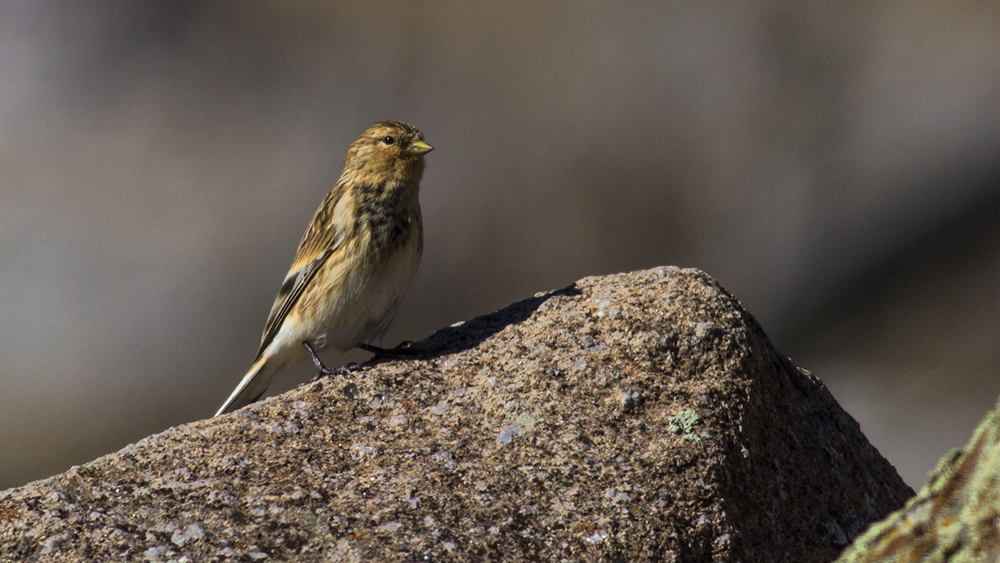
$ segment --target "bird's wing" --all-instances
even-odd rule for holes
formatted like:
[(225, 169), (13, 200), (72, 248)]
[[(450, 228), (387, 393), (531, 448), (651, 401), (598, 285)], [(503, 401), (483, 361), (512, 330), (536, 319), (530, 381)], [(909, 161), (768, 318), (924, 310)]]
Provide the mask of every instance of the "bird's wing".
[(301, 296), (304, 290), (322, 267), (332, 253), (334, 249), (330, 248), (320, 254), (302, 268), (290, 272), (286, 278), (272, 308), (271, 313), (267, 321), (257, 357), (259, 359), (278, 333), (286, 317)]
[(345, 192), (343, 185), (339, 183), (325, 198), (305, 233), (297, 251), (292, 267), (288, 273), (274, 302), (265, 327), (257, 357), (258, 360), (265, 350), (272, 342), (280, 330), (287, 316), (312, 280), (343, 241), (344, 231), (334, 225), (334, 213), (337, 203)]

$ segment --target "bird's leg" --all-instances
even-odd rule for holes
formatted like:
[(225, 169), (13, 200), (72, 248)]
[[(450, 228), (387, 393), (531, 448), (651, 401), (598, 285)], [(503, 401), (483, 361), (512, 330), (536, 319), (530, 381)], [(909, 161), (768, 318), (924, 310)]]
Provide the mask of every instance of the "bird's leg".
[(357, 368), (357, 364), (352, 363), (338, 368), (329, 368), (324, 365), (308, 341), (303, 341), (303, 345), (306, 349), (315, 365), (319, 371), (315, 379), (322, 376), (337, 375), (349, 375), (352, 371), (352, 366)]
[(360, 343), (356, 347), (364, 351), (372, 353), (377, 355), (384, 354), (390, 350), (385, 348), (365, 343)]

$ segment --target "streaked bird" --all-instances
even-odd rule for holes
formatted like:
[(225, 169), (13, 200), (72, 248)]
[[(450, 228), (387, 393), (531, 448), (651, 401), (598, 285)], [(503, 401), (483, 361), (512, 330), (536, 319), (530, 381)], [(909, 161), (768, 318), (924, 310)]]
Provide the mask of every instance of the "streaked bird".
[(340, 179), (321, 203), (303, 237), (266, 322), (257, 359), (215, 416), (230, 412), (259, 399), (276, 376), (296, 364), (312, 358), (323, 373), (333, 372), (323, 366), (314, 352), (329, 348), (345, 351), (358, 346), (376, 352), (417, 271), (422, 253), (423, 239), (421, 213), (418, 199), (425, 155), (433, 149), (414, 126), (393, 120), (373, 124), (349, 148)]

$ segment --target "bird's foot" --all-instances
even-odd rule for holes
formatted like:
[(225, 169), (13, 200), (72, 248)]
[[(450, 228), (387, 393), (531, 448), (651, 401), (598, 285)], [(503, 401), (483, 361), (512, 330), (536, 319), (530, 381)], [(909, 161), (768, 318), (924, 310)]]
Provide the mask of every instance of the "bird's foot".
[(319, 371), (310, 381), (314, 381), (322, 377), (333, 375), (349, 375), (360, 366), (353, 362), (337, 368), (330, 368), (326, 366), (318, 356), (314, 349), (307, 341), (303, 341), (303, 345), (309, 354), (313, 362)]

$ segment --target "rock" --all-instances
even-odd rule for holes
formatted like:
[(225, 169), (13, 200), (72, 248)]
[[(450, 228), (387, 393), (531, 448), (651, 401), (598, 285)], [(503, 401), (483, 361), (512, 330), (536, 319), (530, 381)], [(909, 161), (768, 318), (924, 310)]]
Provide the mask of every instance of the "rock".
[(755, 320), (709, 276), (696, 270), (662, 269), (591, 278), (435, 333), (401, 355), (343, 377), (323, 379), (225, 416), (176, 427), (58, 476), (0, 493), (0, 557), (9, 561), (229, 561), (409, 561), (413, 560), (500, 561), (829, 561), (869, 524), (899, 507), (912, 493), (817, 378), (776, 353)]
[(950, 561), (1000, 561), (1000, 423), (1000, 402), (981, 424), (966, 447), (952, 452), (941, 460), (920, 492), (906, 503), (905, 507), (872, 526), (847, 549), (838, 561), (844, 563), (916, 561), (931, 563)]

